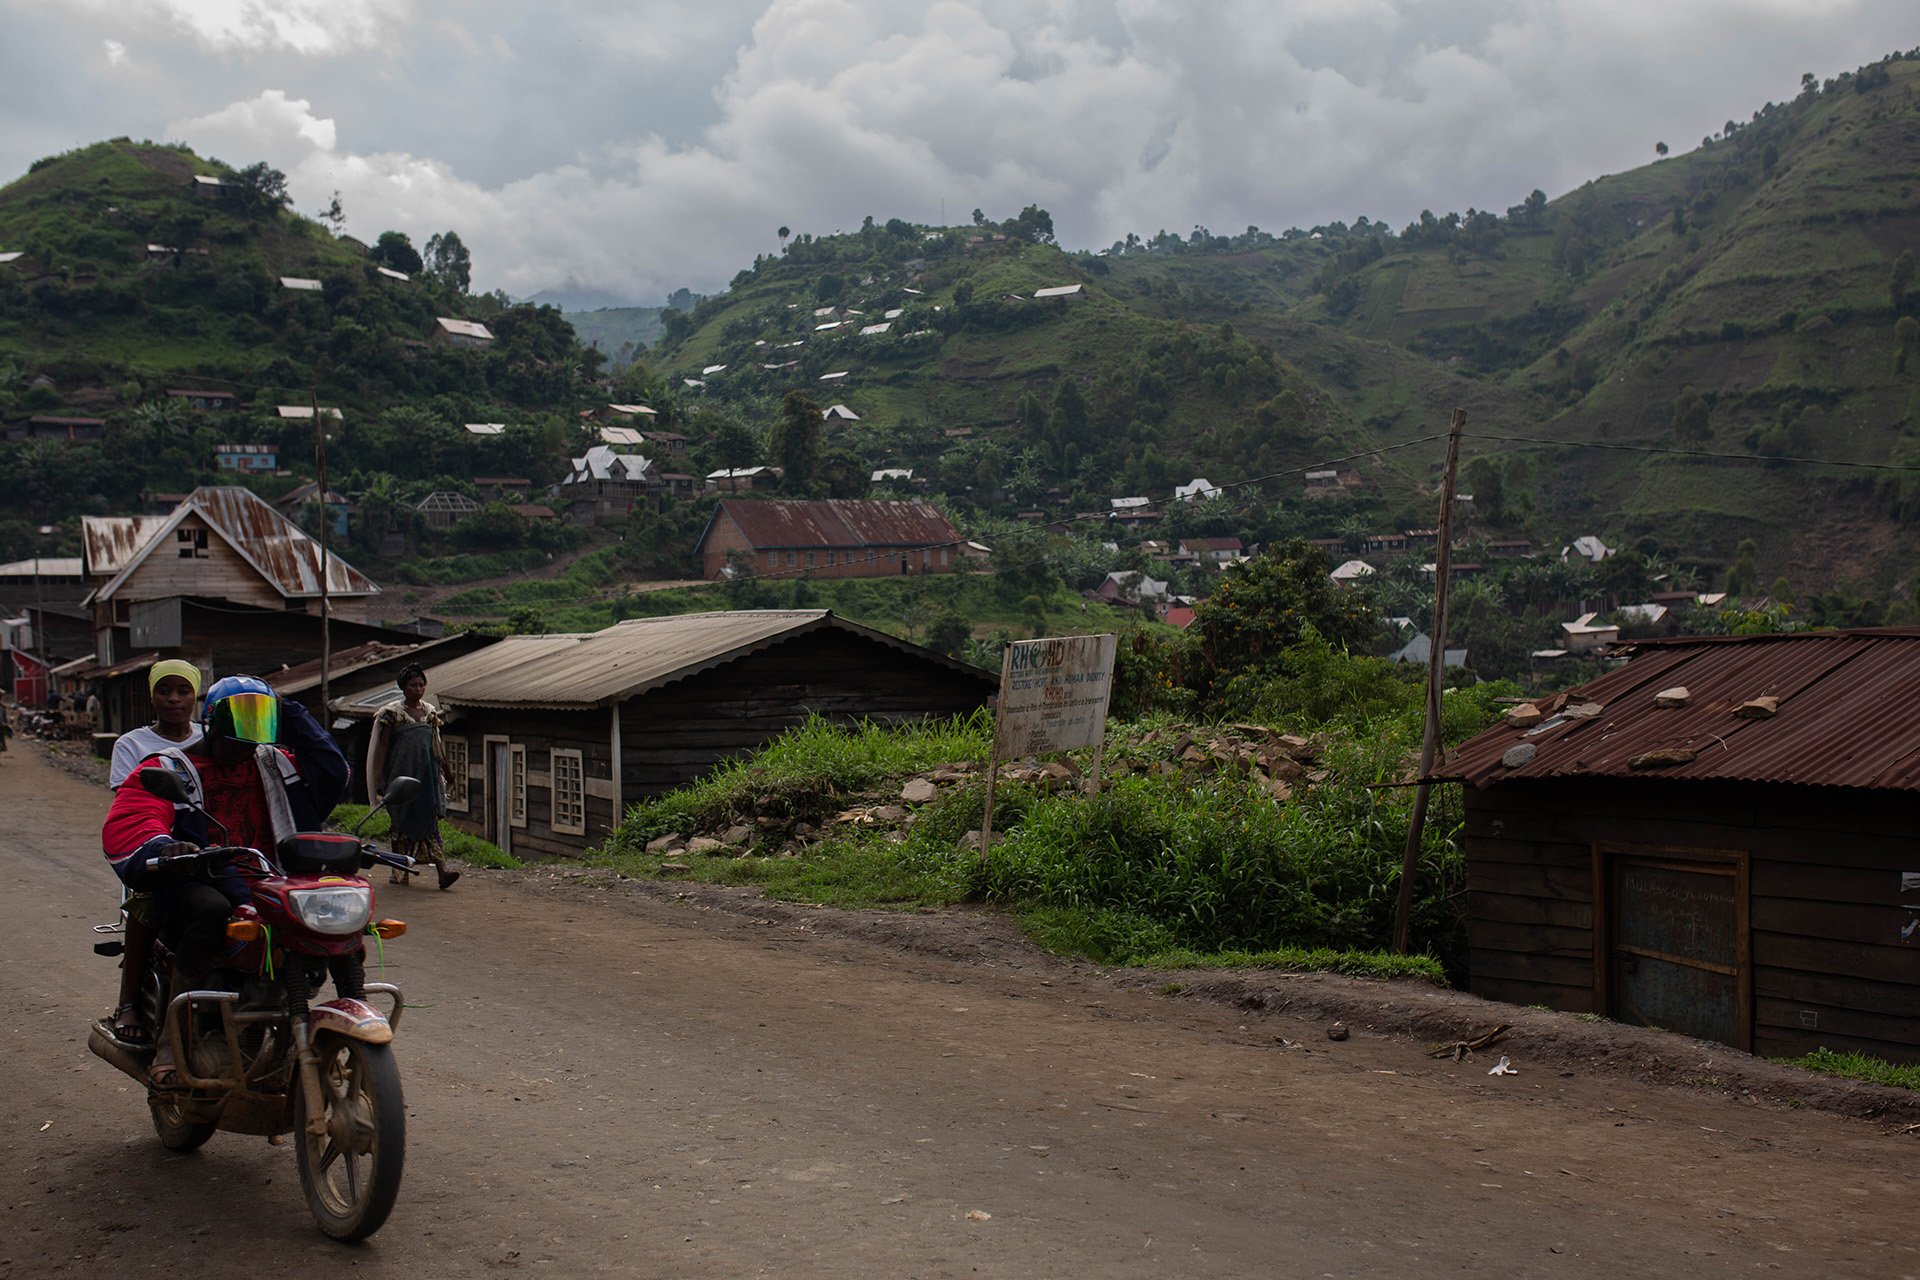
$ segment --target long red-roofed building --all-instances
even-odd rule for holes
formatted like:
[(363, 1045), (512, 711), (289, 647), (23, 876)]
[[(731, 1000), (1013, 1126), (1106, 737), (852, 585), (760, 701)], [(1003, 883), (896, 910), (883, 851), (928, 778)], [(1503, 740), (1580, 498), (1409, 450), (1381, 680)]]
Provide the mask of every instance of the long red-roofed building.
[(760, 500), (722, 499), (702, 536), (699, 549), (705, 578), (719, 578), (727, 568), (729, 552), (748, 557), (757, 576), (869, 577), (952, 572), (965, 538), (936, 507), (923, 501), (885, 500)]

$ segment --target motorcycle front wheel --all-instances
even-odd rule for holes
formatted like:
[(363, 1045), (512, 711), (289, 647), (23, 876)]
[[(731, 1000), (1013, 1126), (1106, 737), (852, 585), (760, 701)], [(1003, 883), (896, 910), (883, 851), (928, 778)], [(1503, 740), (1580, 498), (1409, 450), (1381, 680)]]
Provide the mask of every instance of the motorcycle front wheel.
[(325, 1131), (317, 1135), (308, 1132), (305, 1090), (297, 1088), (296, 1129), (299, 1174), (313, 1218), (324, 1233), (341, 1241), (357, 1241), (372, 1235), (386, 1220), (396, 1200), (404, 1165), (405, 1111), (398, 1069), (389, 1045), (372, 1045), (348, 1037), (322, 1034), (313, 1045), (319, 1057)]

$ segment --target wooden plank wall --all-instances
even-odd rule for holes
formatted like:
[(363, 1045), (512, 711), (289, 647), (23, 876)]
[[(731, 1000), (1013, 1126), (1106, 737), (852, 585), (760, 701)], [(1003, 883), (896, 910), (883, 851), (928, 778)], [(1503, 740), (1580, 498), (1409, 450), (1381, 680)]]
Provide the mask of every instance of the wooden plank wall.
[[(444, 733), (463, 737), (468, 743), (470, 784), (468, 810), (449, 812), (447, 819), (463, 830), (486, 838), (492, 782), (485, 736), (503, 736), (526, 749), (527, 779), (527, 826), (512, 828), (512, 843), (516, 856), (579, 856), (604, 842), (612, 833), (616, 819), (613, 803), (611, 721), (608, 710), (579, 711), (460, 708)], [(552, 830), (551, 750), (580, 750), (585, 784), (586, 834), (580, 835)]]
[(848, 724), (864, 718), (887, 724), (970, 711), (985, 704), (994, 683), (974, 679), (875, 642), (842, 633), (820, 630), (630, 700), (622, 709), (623, 794), (627, 803), (661, 794), (697, 779), (725, 761), (746, 755), (815, 714)]
[(1798, 1056), (1818, 1047), (1861, 1051), (1901, 1061), (1920, 1061), (1920, 936), (1903, 945), (1899, 930), (1918, 913), (1901, 908), (1901, 874), (1920, 871), (1920, 833), (1907, 802), (1880, 794), (1703, 784), (1570, 782), (1467, 790), (1466, 825), (1471, 984), (1475, 992), (1495, 999), (1591, 1012), (1595, 958), (1593, 845), (1596, 841), (1726, 849), (1750, 855), (1754, 1051), (1764, 1056)]

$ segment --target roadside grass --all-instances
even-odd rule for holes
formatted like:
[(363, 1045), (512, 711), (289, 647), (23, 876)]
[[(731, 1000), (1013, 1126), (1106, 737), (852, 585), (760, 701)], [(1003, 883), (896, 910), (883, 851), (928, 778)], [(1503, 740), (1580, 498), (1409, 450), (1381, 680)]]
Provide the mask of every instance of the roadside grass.
[[(449, 857), (468, 865), (501, 869), (517, 869), (523, 865), (519, 860), (501, 851), (496, 845), (458, 829), (443, 819), (440, 826), (444, 851)], [(329, 825), (343, 831), (350, 831), (367, 814), (367, 805), (343, 804), (336, 807), (329, 816)], [(389, 814), (383, 811), (374, 817), (359, 834), (371, 839), (384, 840), (391, 832)]]
[[(1456, 842), (1459, 802), (1441, 797), (1426, 838), (1416, 885), (1412, 957), (1387, 953), (1412, 794), (1405, 788), (1374, 785), (1399, 778), (1412, 735), (1399, 710), (1353, 725), (1333, 725), (1318, 766), (1327, 775), (1282, 804), (1231, 763), (1205, 778), (1151, 767), (1165, 743), (1141, 741), (1152, 723), (1116, 725), (1107, 751), (1110, 762), (1141, 761), (1147, 772), (1112, 778), (1098, 795), (1009, 782), (995, 789), (995, 826), (1002, 835), (984, 858), (962, 840), (982, 826), (985, 778), (943, 788), (904, 828), (833, 822), (848, 807), (894, 802), (899, 778), (943, 764), (985, 761), (992, 724), (986, 714), (897, 730), (810, 721), (758, 754), (660, 799), (633, 806), (597, 859), (630, 875), (759, 887), (771, 896), (843, 907), (914, 909), (989, 902), (1009, 910), (1040, 946), (1100, 962), (1165, 968), (1236, 967), (1321, 970), (1366, 976), (1411, 976), (1442, 983), (1464, 971), (1464, 863)], [(719, 847), (706, 854), (649, 854), (645, 844), (661, 835), (709, 832), (770, 817), (782, 843), (791, 824), (806, 821), (822, 833), (792, 854)], [(1470, 732), (1485, 711), (1449, 697), (1450, 737)]]
[(1852, 1079), (1879, 1085), (1920, 1091), (1920, 1065), (1897, 1064), (1856, 1052), (1838, 1052), (1822, 1048), (1801, 1057), (1778, 1059), (1783, 1063), (1819, 1073)]

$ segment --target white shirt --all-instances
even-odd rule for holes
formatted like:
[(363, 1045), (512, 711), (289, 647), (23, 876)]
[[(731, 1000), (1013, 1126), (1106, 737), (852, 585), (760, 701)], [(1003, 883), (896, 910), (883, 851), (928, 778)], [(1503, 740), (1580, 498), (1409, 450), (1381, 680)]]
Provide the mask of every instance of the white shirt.
[(142, 726), (129, 731), (118, 738), (112, 751), (108, 781), (111, 788), (118, 788), (143, 761), (152, 755), (171, 748), (187, 749), (201, 738), (201, 730), (197, 724), (189, 724), (189, 735), (184, 740), (176, 741), (166, 738), (151, 726)]

